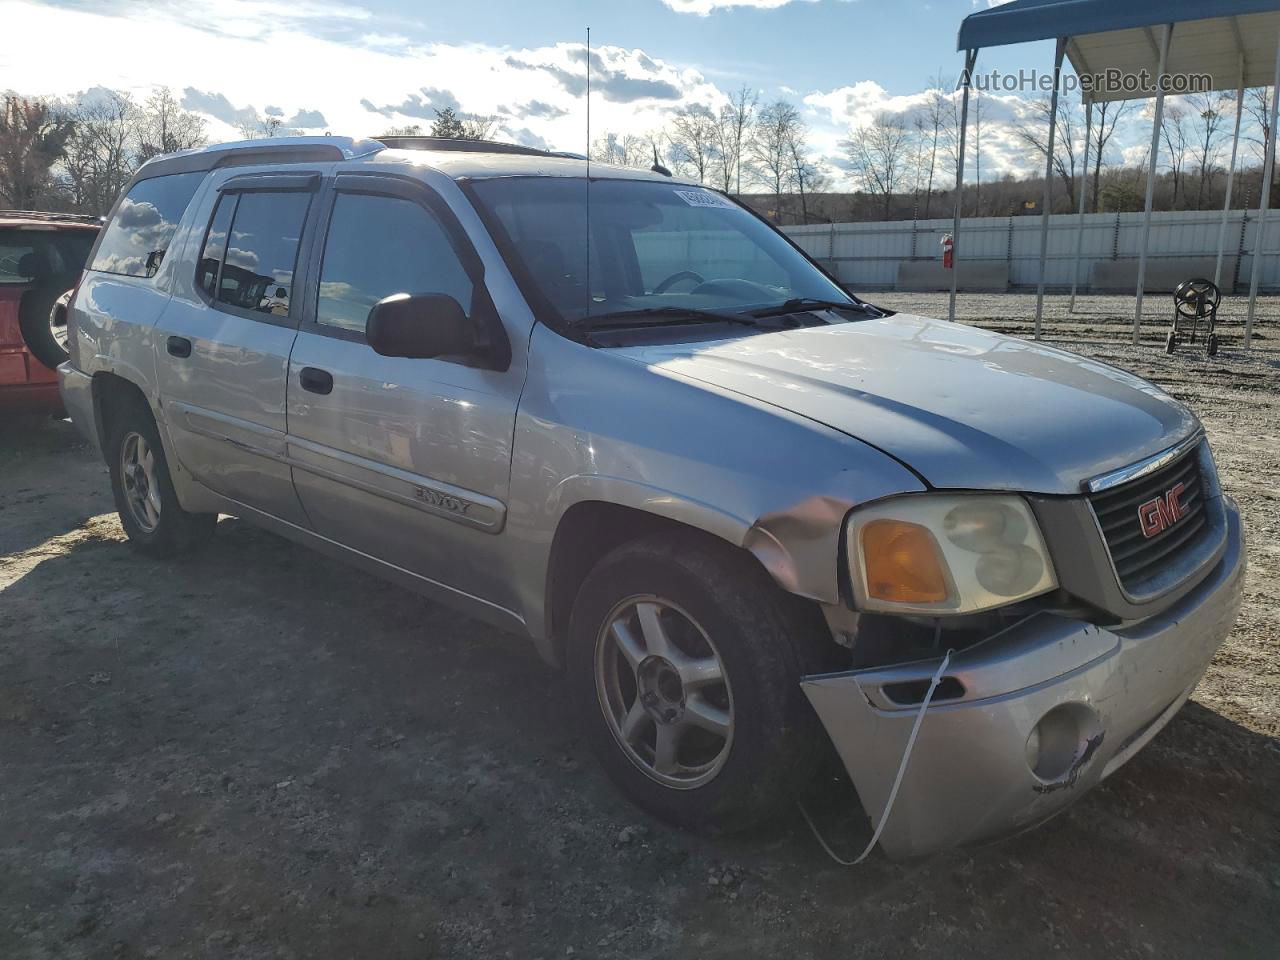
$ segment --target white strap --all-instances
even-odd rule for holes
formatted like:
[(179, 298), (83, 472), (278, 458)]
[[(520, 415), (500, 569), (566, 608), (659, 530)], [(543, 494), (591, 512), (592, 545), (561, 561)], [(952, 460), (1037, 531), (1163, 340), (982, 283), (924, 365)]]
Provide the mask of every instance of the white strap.
[(908, 765), (923, 720), (938, 685), (949, 663), (953, 650), (948, 649), (932, 678), (927, 692), (917, 714), (882, 815), (867, 846), (855, 860), (843, 860), (831, 848), (819, 832), (808, 812), (802, 804), (798, 804), (802, 814), (818, 842), (832, 859), (843, 866), (852, 866), (861, 863), (871, 852), (877, 843), (887, 823)]

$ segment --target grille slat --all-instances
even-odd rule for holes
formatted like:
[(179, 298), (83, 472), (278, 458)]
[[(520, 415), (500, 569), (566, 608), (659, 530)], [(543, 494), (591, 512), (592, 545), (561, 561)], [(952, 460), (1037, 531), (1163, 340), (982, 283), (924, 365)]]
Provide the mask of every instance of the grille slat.
[[(1103, 531), (1114, 558), (1124, 553), (1126, 548), (1135, 541), (1145, 542), (1140, 525), (1136, 520), (1126, 517), (1122, 523), (1104, 524)], [(1188, 516), (1204, 506), (1197, 486), (1186, 490), (1181, 500)]]
[[(1118, 568), (1131, 558), (1140, 555), (1153, 555), (1158, 552), (1162, 555), (1163, 551), (1153, 551), (1148, 540), (1144, 538), (1142, 542), (1129, 545), (1122, 549), (1117, 549), (1112, 544), (1112, 558)], [(1203, 510), (1203, 504), (1197, 503), (1193, 508), (1188, 510), (1174, 527), (1169, 530), (1167, 540), (1174, 540), (1174, 534), (1180, 532), (1180, 528), (1193, 525), (1193, 520)]]
[(1179, 530), (1177, 537), (1161, 544), (1159, 549), (1143, 558), (1140, 563), (1128, 562), (1121, 568), (1123, 578), (1127, 581), (1131, 578), (1137, 582), (1147, 578), (1149, 570), (1167, 557), (1193, 540), (1195, 536), (1202, 530), (1206, 522), (1203, 515), (1183, 530)]
[[(1193, 546), (1208, 526), (1197, 453), (1194, 448), (1175, 461), (1152, 474), (1113, 489), (1091, 495), (1089, 499), (1121, 582), (1127, 589), (1132, 589), (1157, 574), (1182, 551)], [(1144, 536), (1138, 510), (1142, 504), (1163, 496), (1178, 483), (1185, 484), (1179, 502), (1185, 510), (1179, 519), (1152, 537)]]
[(1179, 482), (1189, 483), (1189, 478), (1195, 476), (1198, 485), (1198, 464), (1193, 460), (1184, 465), (1181, 461), (1172, 466), (1184, 468), (1174, 471), (1167, 467), (1171, 472), (1166, 475), (1164, 471), (1160, 471), (1152, 477), (1144, 477), (1130, 485), (1123, 486), (1117, 489), (1094, 495), (1092, 502), (1100, 520), (1105, 516), (1111, 515), (1135, 503), (1140, 503), (1164, 492)]

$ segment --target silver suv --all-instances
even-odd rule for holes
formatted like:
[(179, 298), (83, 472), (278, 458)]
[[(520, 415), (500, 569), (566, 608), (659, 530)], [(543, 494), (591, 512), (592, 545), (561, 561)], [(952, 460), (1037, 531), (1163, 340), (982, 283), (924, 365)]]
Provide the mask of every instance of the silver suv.
[(59, 369), (66, 409), (106, 457), (123, 528), (140, 551), (166, 557), (206, 541), (219, 514), (237, 515), (527, 636), (545, 659), (563, 666), (583, 727), (607, 772), (640, 807), (679, 825), (718, 831), (745, 827), (794, 799), (833, 743), (889, 856), (916, 855), (1025, 828), (1050, 816), (1131, 758), (1184, 703), (1237, 616), (1245, 558), (1237, 508), (1222, 492), (1199, 422), (1183, 405), (1141, 379), (1069, 353), (967, 327), (880, 309), (851, 296), (784, 236), (728, 196), (657, 173), (590, 166), (583, 159), (514, 147), (432, 140), (362, 141), (334, 137), (241, 142), (149, 161), (118, 201), (70, 306), (70, 360)]

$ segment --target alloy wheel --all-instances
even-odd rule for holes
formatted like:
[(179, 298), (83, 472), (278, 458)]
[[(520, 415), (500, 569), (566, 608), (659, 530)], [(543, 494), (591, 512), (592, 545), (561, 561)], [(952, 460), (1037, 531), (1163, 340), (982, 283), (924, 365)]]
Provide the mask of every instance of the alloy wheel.
[(655, 596), (629, 598), (616, 606), (605, 621), (596, 643), (595, 672), (598, 701), (615, 739), (634, 765), (652, 779), (674, 789), (693, 789), (715, 778), (729, 755), (734, 729), (733, 700), (724, 663), (706, 631), (686, 612), (670, 602)]
[(159, 526), (161, 505), (159, 486), (157, 482), (155, 454), (146, 438), (137, 432), (129, 432), (121, 443), (121, 459), (120, 466), (126, 504), (133, 519), (147, 534), (152, 532)]

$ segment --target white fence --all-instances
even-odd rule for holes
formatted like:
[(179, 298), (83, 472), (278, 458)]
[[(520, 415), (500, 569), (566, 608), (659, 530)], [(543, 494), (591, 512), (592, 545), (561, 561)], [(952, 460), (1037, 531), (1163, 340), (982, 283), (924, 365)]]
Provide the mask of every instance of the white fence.
[[(784, 227), (786, 233), (844, 282), (867, 289), (891, 289), (897, 284), (899, 263), (911, 260), (940, 260), (942, 235), (951, 232), (953, 221), (946, 220), (845, 223)], [(959, 244), (963, 260), (1007, 264), (1011, 288), (1034, 288), (1039, 280), (1040, 216), (964, 219)], [(1181, 258), (1216, 257), (1221, 210), (1153, 212), (1148, 252), (1149, 265)], [(1085, 214), (1079, 278), (1080, 290), (1088, 292), (1096, 263), (1132, 261), (1136, 270), (1143, 214), (1139, 213)], [(1226, 234), (1222, 288), (1229, 293), (1235, 281), (1237, 292), (1247, 292), (1257, 238), (1258, 210), (1230, 212)], [(1078, 217), (1071, 214), (1050, 216), (1046, 285), (1059, 290), (1071, 287)], [(1269, 212), (1263, 246), (1261, 289), (1280, 291), (1280, 212)]]

